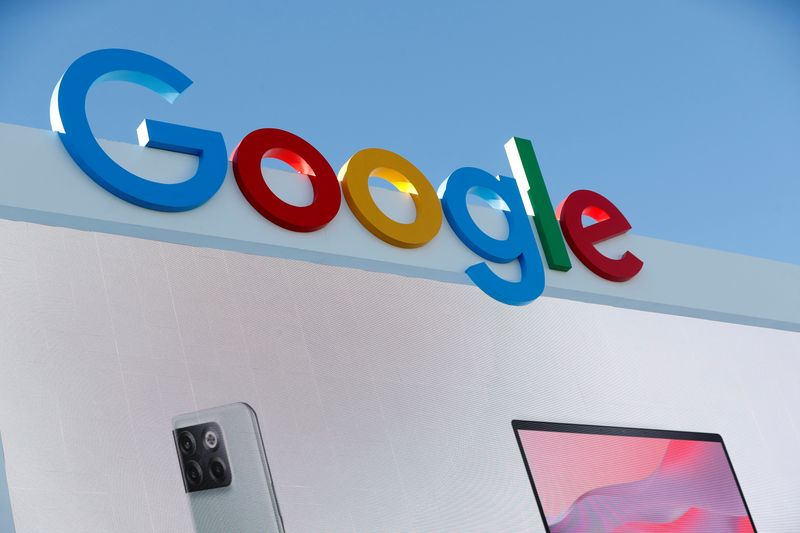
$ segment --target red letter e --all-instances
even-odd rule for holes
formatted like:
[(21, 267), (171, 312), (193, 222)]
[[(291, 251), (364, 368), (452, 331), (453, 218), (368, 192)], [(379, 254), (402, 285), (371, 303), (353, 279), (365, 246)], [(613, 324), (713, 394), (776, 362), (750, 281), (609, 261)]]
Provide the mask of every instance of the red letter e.
[[(609, 258), (596, 249), (595, 244), (625, 233), (632, 228), (630, 223), (613, 203), (601, 195), (589, 190), (579, 190), (570, 194), (559, 207), (557, 214), (564, 237), (578, 259), (595, 274), (610, 281), (623, 282), (632, 278), (643, 268), (643, 262), (628, 250), (618, 259)], [(595, 223), (588, 226), (583, 226), (582, 215), (595, 219)]]

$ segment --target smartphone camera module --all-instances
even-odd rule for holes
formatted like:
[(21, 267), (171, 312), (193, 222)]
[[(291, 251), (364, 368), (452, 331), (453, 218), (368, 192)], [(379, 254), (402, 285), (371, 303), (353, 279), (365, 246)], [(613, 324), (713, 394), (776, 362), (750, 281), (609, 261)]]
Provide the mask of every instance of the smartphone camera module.
[(187, 493), (215, 489), (229, 486), (232, 481), (227, 453), (221, 427), (214, 422), (176, 429), (173, 434), (180, 461), (184, 482), (184, 486)]

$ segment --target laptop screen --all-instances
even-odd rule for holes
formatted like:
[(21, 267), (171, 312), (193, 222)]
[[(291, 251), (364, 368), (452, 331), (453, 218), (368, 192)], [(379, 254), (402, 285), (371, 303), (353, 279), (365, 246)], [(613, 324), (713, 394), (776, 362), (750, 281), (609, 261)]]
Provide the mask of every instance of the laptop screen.
[(550, 533), (751, 533), (755, 530), (722, 441), (718, 435), (667, 432), (550, 424), (514, 422), (518, 440), (542, 515)]

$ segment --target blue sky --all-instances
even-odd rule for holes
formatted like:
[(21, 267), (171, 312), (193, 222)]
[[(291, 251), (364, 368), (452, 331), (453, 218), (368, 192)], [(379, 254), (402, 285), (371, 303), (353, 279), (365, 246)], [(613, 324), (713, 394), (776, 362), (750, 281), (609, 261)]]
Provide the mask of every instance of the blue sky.
[(639, 234), (800, 264), (797, 206), (800, 201), (800, 3), (789, 0), (656, 0), (480, 2), (465, 1), (337, 2), (139, 0), (135, 2), (91, 1), (0, 0), (0, 121), (49, 129), (49, 98), (57, 80), (72, 60), (93, 49), (116, 47), (136, 49), (163, 58), (196, 82), (173, 106), (144, 89), (115, 82), (93, 88), (89, 111), (96, 134), (135, 143), (135, 127), (146, 117), (223, 131), (229, 150), (250, 130), (262, 127), (285, 128), (310, 140), (337, 169), (354, 151), (372, 146), (394, 150), (414, 162), (436, 185), (460, 166), (477, 166), (497, 174), (511, 175), (502, 146), (511, 135), (532, 138), (554, 203), (579, 187), (594, 189), (616, 202)]

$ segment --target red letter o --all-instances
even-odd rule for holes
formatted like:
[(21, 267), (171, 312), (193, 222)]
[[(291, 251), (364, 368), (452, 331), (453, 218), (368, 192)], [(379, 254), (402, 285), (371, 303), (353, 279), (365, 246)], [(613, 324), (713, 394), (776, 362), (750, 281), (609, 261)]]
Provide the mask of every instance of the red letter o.
[[(286, 229), (299, 232), (312, 232), (322, 228), (336, 216), (341, 204), (341, 190), (335, 173), (325, 158), (307, 141), (289, 132), (280, 129), (264, 128), (249, 133), (232, 153), (232, 165), (238, 186), (249, 203), (263, 216), (272, 222)], [(313, 202), (306, 206), (297, 206), (283, 201), (269, 188), (263, 178), (260, 161), (265, 158), (276, 158), (291, 166), (299, 173), (307, 175), (311, 182), (314, 192)]]

